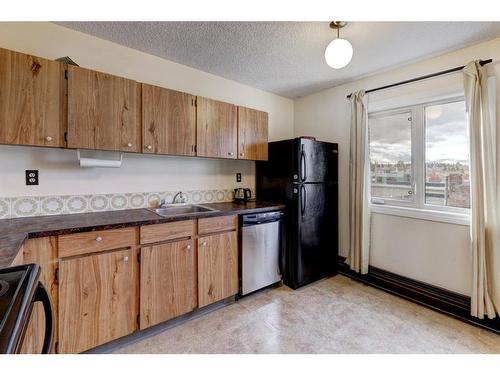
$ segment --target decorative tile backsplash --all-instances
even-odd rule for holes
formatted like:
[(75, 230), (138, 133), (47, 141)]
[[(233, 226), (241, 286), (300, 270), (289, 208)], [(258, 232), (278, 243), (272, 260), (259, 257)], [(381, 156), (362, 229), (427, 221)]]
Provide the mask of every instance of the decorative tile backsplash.
[[(0, 198), (0, 219), (33, 216), (40, 216), (117, 210), (138, 208), (157, 207), (163, 198), (167, 202), (171, 202), (177, 191), (168, 191), (164, 192), (127, 193), (107, 194), (77, 195), (47, 196), (39, 196), (4, 198)], [(224, 190), (201, 190), (185, 191), (189, 203), (195, 204), (202, 203), (229, 202), (233, 200), (234, 196), (233, 188)], [(252, 190), (252, 196), (256, 195)]]

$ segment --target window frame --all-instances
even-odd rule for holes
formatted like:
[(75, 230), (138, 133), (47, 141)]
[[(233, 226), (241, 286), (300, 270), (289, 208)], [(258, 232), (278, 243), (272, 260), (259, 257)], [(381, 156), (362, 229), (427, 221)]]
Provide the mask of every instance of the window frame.
[[(370, 119), (405, 113), (410, 113), (412, 118), (411, 125), (411, 172), (412, 170), (411, 186), (413, 193), (413, 201), (405, 201), (387, 198), (381, 198), (385, 203), (373, 201), (373, 197), (370, 196), (370, 207), (373, 212), (403, 216), (435, 221), (441, 221), (465, 225), (468, 225), (470, 220), (470, 208), (443, 206), (426, 203), (425, 199), (426, 157), (426, 129), (425, 108), (430, 106), (464, 101), (464, 95), (456, 95), (444, 99), (423, 101), (416, 104), (378, 111), (368, 112), (368, 135), (369, 133)], [(370, 140), (368, 137), (368, 152), (370, 156)], [(371, 191), (371, 170), (369, 182)]]
[[(415, 158), (414, 141), (413, 143), (415, 129), (414, 122), (415, 121), (413, 111), (410, 109), (413, 107), (403, 107), (395, 109), (375, 112), (372, 114), (368, 113), (368, 127), (371, 118), (378, 118), (401, 114), (410, 113), (411, 118), (412, 118), (410, 123), (411, 129), (411, 178), (410, 187), (413, 193), (412, 192), (413, 200), (402, 200), (391, 198), (379, 198), (384, 200), (384, 202), (389, 202), (389, 204), (383, 203), (376, 203), (372, 201), (372, 197), (370, 196), (371, 204), (378, 204), (386, 206), (391, 206), (414, 207), (416, 201), (415, 190), (415, 179), (414, 166)], [(370, 156), (370, 146), (368, 141), (368, 151)], [(371, 190), (371, 177), (370, 179), (370, 192)], [(369, 156), (370, 164), (372, 159)]]

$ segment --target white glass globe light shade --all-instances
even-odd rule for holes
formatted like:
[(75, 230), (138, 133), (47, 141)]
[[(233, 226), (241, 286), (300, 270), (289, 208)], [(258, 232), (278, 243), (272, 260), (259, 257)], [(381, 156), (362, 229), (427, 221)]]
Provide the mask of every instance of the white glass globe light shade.
[(330, 42), (325, 51), (325, 59), (327, 64), (331, 67), (335, 69), (339, 69), (345, 67), (351, 61), (353, 53), (353, 48), (349, 41), (344, 39), (338, 38)]

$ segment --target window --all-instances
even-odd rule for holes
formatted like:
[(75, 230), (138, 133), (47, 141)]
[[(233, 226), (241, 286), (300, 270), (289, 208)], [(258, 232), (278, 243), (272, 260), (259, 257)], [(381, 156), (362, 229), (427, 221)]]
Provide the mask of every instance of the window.
[(469, 150), (469, 144), (465, 104), (462, 100), (457, 102), (445, 103), (425, 106), (425, 203), (431, 205), (470, 208)]
[(382, 200), (413, 201), (412, 180), (412, 152), (411, 147), (412, 139), (411, 134), (412, 130), (411, 125), (412, 116), (411, 112), (406, 111), (401, 113), (393, 113), (371, 118), (370, 123), (370, 157), (371, 179), (371, 194), (373, 198), (384, 198)]
[(428, 103), (384, 112), (369, 113), (369, 142), (371, 195), (373, 204), (459, 213), (466, 213), (470, 206), (469, 140), (464, 98), (456, 98), (451, 100)]

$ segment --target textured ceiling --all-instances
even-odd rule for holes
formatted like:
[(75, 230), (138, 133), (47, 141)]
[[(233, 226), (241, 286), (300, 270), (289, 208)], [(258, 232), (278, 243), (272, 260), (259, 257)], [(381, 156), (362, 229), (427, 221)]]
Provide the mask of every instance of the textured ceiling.
[(335, 35), (326, 22), (63, 22), (58, 24), (135, 49), (277, 94), (292, 98), (299, 97), (347, 82), (363, 76), (420, 59), (500, 36), (500, 22), (350, 22), (341, 32), (341, 36), (353, 44), (354, 54), (351, 63), (344, 69), (334, 70), (327, 66), (324, 60), (324, 50)]

